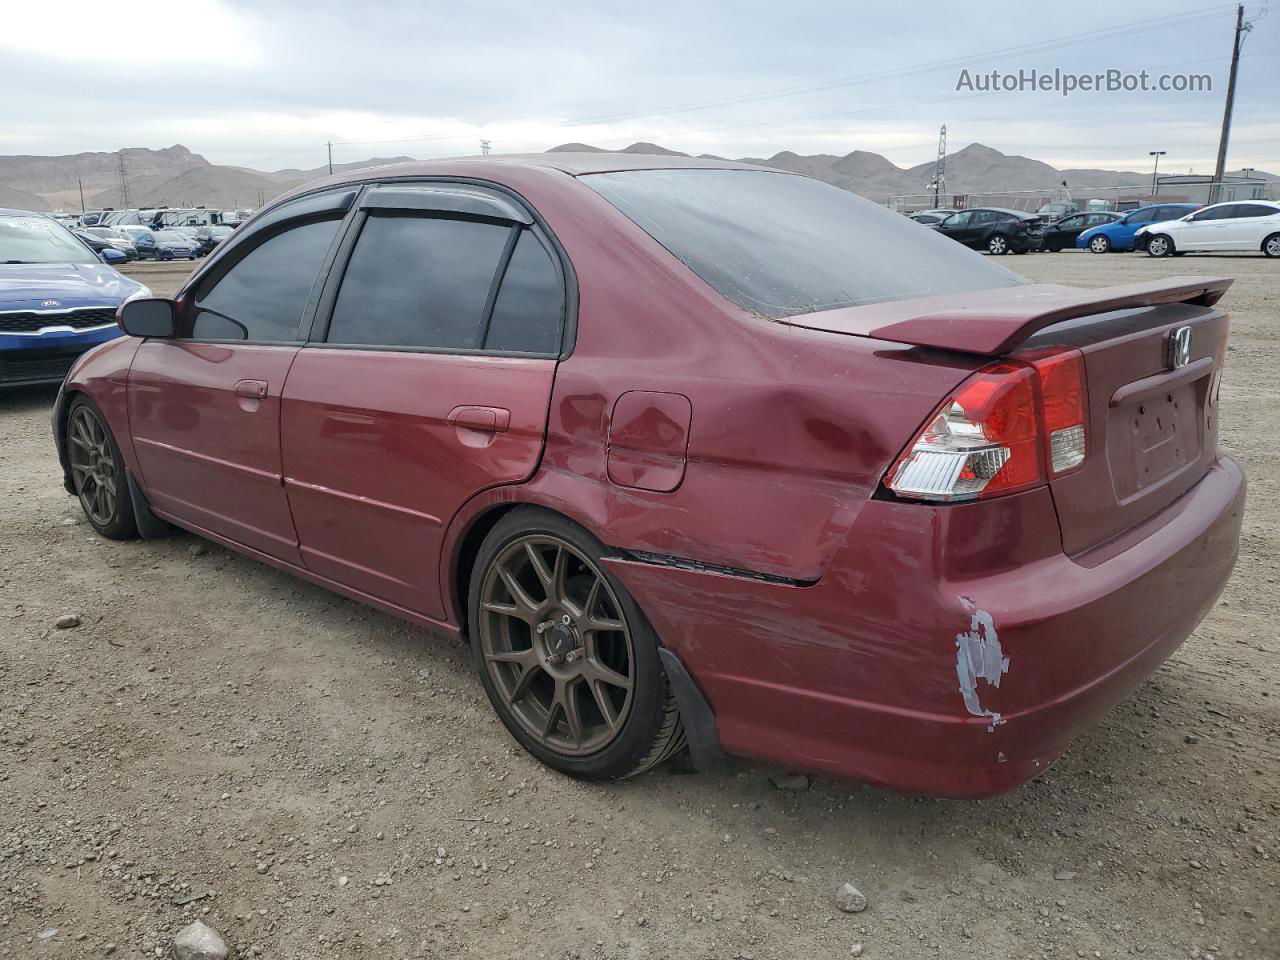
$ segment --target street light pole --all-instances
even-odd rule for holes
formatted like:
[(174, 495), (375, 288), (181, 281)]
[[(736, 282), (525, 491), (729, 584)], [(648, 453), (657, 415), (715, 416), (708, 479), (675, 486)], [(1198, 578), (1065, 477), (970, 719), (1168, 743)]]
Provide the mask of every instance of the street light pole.
[(1161, 150), (1159, 151), (1149, 151), (1149, 155), (1154, 156), (1153, 177), (1152, 182), (1151, 195), (1155, 196), (1157, 192), (1157, 176), (1159, 157), (1166, 154), (1168, 151)]

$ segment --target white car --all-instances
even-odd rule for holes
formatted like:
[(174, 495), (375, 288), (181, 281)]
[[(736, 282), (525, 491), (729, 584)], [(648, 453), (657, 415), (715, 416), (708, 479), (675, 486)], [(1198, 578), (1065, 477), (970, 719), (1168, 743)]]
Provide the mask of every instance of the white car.
[(1261, 251), (1268, 257), (1280, 257), (1280, 203), (1262, 200), (1225, 202), (1204, 207), (1180, 219), (1152, 224), (1141, 228), (1136, 235), (1138, 246), (1145, 246), (1149, 256), (1160, 257), (1196, 251)]

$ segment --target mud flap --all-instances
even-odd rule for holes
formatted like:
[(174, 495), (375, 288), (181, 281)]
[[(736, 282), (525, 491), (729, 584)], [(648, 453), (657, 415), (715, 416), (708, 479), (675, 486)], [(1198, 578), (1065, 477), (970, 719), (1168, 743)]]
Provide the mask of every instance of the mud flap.
[(126, 477), (137, 528), (141, 539), (154, 539), (164, 537), (173, 533), (175, 529), (172, 525), (158, 517), (152, 512), (142, 492), (136, 483), (131, 473), (126, 470)]
[(685, 732), (691, 760), (696, 770), (703, 771), (710, 770), (724, 763), (728, 759), (720, 743), (714, 714), (702, 693), (678, 656), (667, 647), (659, 647), (659, 656), (677, 702)]

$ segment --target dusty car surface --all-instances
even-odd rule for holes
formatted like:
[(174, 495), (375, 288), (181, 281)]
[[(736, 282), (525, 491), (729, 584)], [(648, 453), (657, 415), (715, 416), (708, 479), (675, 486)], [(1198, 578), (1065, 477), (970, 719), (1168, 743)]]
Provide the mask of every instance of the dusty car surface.
[(70, 373), (55, 407), (54, 430), (67, 484), (106, 536), (162, 535), (172, 523), (423, 625), (469, 637), (487, 694), (513, 737), (550, 766), (581, 777), (630, 777), (687, 746), (700, 764), (725, 751), (931, 794), (982, 795), (1014, 788), (1051, 764), (1077, 730), (1143, 681), (1191, 632), (1225, 585), (1237, 552), (1245, 485), (1238, 466), (1218, 451), (1218, 396), (1229, 321), (1217, 304), (1229, 280), (1178, 279), (1096, 290), (1029, 284), (960, 245), (833, 186), (744, 164), (631, 155), (560, 153), (366, 168), (316, 182), (272, 204), (223, 243), (171, 301), (137, 300), (120, 311), (127, 336), (92, 351)]

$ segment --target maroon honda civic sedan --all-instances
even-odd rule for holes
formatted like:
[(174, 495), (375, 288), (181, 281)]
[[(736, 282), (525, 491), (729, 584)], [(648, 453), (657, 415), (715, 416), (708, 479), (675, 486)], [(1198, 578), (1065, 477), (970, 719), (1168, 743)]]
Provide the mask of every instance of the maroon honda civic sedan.
[(611, 154), (550, 154), (409, 164), (353, 171), (302, 187), (261, 211), (200, 267), (172, 300), (136, 300), (120, 311), (127, 335), (90, 351), (70, 372), (56, 405), (53, 426), (67, 486), (105, 537), (157, 536), (180, 527), (444, 634), (468, 636), (485, 690), (510, 734), (547, 765), (582, 778), (624, 778), (687, 748), (698, 765), (727, 752), (925, 793), (971, 797), (1010, 789), (1045, 769), (1083, 726), (1142, 682), (1192, 631), (1220, 593), (1236, 558), (1245, 487), (1240, 467), (1218, 451), (1219, 390), (1229, 322), (1217, 303), (1230, 281), (1189, 277), (1095, 290), (1032, 283), (898, 214), (816, 180), (740, 163)]

